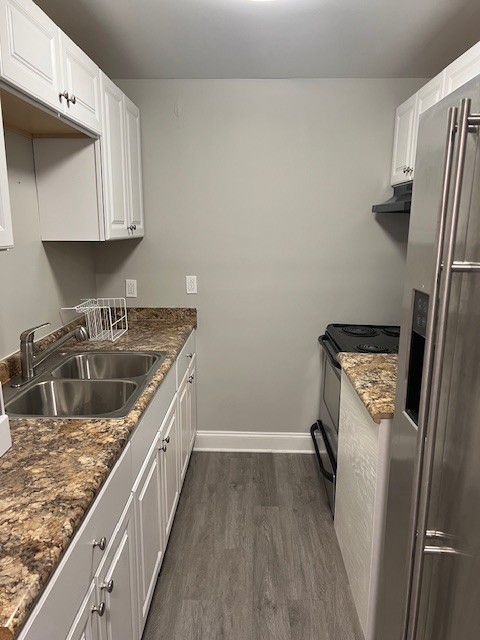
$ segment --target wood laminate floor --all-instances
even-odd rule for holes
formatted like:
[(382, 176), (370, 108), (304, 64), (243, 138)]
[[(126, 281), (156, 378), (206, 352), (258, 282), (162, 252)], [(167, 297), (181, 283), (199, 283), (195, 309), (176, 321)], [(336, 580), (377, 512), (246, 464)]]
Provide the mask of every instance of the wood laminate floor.
[(192, 457), (142, 640), (363, 640), (320, 477), (315, 456), (293, 454), (210, 453), (195, 452)]

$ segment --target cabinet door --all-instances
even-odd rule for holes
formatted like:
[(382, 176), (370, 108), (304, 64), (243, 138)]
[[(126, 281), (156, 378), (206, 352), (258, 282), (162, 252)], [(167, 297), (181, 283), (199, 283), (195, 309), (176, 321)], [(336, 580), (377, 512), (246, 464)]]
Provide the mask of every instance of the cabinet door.
[(418, 128), (420, 116), (427, 110), (441, 100), (443, 96), (444, 73), (441, 73), (426, 84), (417, 93), (417, 108), (416, 110), (412, 145), (411, 158), (409, 165), (413, 170), (409, 175), (409, 179), (413, 179), (414, 174), (417, 140)]
[(139, 478), (138, 485), (134, 488), (136, 517), (137, 550), (140, 629), (140, 634), (144, 627), (163, 556), (163, 504), (161, 484), (161, 467), (163, 459), (158, 453), (158, 445), (156, 440), (151, 449), (146, 462), (143, 466)]
[(185, 374), (178, 392), (178, 411), (179, 421), (180, 443), (180, 481), (182, 484), (187, 470), (190, 452), (191, 430), (191, 411), (190, 406), (191, 400), (189, 376), (190, 376), (190, 369)]
[(102, 173), (105, 223), (105, 239), (124, 238), (128, 237), (128, 203), (126, 166), (125, 131), (123, 93), (103, 72), (101, 78), (103, 109), (103, 134), (101, 140), (103, 175)]
[(100, 618), (99, 613), (103, 614), (102, 610), (98, 610), (99, 604), (95, 581), (93, 581), (90, 586), (86, 596), (78, 612), (74, 622), (65, 640), (100, 640), (99, 625)]
[(179, 457), (178, 420), (176, 403), (175, 402), (164, 420), (165, 428), (161, 430), (163, 435), (159, 451), (159, 455), (163, 457), (162, 463), (163, 473), (164, 512), (165, 514), (164, 520), (165, 534), (164, 541), (166, 546), (173, 522), (179, 495)]
[(84, 125), (89, 129), (97, 133), (101, 133), (100, 70), (94, 62), (71, 40), (61, 31), (60, 36), (60, 51), (62, 66), (62, 91), (68, 91), (69, 101), (63, 99), (65, 115)]
[(105, 605), (105, 612), (102, 618), (102, 640), (138, 640), (139, 632), (137, 612), (138, 605), (137, 592), (135, 540), (134, 529), (134, 508), (133, 497), (131, 496), (121, 518), (105, 560), (97, 576), (99, 592), (101, 593), (101, 600)]
[(190, 368), (189, 385), (189, 391), (190, 399), (189, 397), (190, 419), (190, 442), (189, 446), (191, 452), (193, 448), (196, 434), (197, 426), (197, 414), (196, 397), (197, 399), (196, 388), (197, 383), (196, 374), (196, 360), (195, 355)]
[[(7, 169), (3, 127), (0, 127), (0, 249), (9, 248), (13, 246), (13, 239), (11, 213), (8, 178)], [(0, 124), (2, 120), (1, 104), (0, 106)]]
[(412, 149), (416, 114), (417, 94), (416, 94), (399, 106), (396, 111), (393, 152), (391, 183), (393, 185), (405, 182), (411, 179), (406, 169), (411, 168), (412, 158)]
[(29, 95), (56, 109), (63, 109), (59, 99), (60, 87), (59, 29), (32, 0), (0, 0), (0, 72), (4, 81), (17, 87)]
[(443, 95), (445, 96), (452, 92), (473, 78), (480, 74), (480, 43), (479, 42), (448, 66), (444, 71), (444, 76)]
[(143, 192), (141, 154), (140, 119), (140, 113), (138, 107), (124, 95), (125, 131), (126, 159), (127, 193), (128, 195), (128, 214), (130, 233), (133, 237), (142, 237), (144, 233)]

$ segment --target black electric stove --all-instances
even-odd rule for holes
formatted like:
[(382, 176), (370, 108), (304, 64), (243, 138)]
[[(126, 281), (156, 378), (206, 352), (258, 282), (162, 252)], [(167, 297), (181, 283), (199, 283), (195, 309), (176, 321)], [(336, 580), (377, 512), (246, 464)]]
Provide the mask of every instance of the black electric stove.
[(319, 419), (311, 426), (310, 431), (319, 463), (321, 473), (324, 479), (329, 503), (333, 514), (334, 510), (340, 404), (341, 369), (337, 356), (339, 352), (374, 354), (397, 354), (398, 350), (400, 327), (387, 325), (371, 325), (329, 324), (326, 329), (325, 334), (318, 337), (324, 354), (323, 377)]
[(325, 334), (334, 347), (337, 352), (380, 353), (398, 353), (398, 349), (400, 329), (400, 326), (336, 324), (328, 324)]

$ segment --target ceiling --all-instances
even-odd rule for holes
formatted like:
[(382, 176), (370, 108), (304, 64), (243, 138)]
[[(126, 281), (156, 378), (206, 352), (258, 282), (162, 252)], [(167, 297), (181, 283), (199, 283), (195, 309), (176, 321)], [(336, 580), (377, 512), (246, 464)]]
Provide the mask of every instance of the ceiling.
[(77, 0), (73, 2), (62, 0), (36, 0), (37, 4), (113, 78), (258, 78), (331, 77), (431, 77), (480, 39), (480, 0), (274, 0), (266, 2), (247, 0)]

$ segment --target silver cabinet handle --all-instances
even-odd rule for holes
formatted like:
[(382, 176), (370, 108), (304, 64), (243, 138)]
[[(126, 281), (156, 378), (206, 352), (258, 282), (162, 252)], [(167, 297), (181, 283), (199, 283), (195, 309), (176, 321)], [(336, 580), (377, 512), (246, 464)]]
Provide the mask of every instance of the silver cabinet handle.
[(164, 441), (162, 442), (169, 444), (170, 440), (170, 436), (168, 436), (162, 440)]
[(76, 96), (72, 94), (69, 98), (68, 100), (73, 104), (76, 104)]
[(164, 452), (168, 451), (167, 450), (167, 445), (165, 444), (163, 444), (160, 449)]
[(101, 585), (101, 590), (105, 590), (109, 593), (112, 593), (114, 586), (114, 581), (112, 580), (107, 581), (109, 582), (104, 581)]
[(65, 91), (59, 93), (59, 98), (61, 103), (63, 97), (64, 98), (65, 98), (68, 104), (69, 99), (69, 95), (67, 90), (63, 90)]
[(136, 224), (132, 224), (126, 228), (131, 231), (135, 231), (136, 229)]
[(192, 384), (194, 379), (194, 375), (192, 374), (193, 375), (189, 376), (188, 381), (191, 385)]
[(103, 537), (99, 540), (94, 540), (93, 542), (93, 546), (94, 548), (97, 547), (102, 551), (104, 551), (106, 547), (107, 543), (107, 541), (106, 537)]
[(105, 612), (105, 603), (103, 602), (99, 604), (101, 605), (93, 605), (91, 609), (92, 614), (93, 613), (97, 613), (101, 618), (104, 614)]
[(187, 353), (186, 356), (188, 358), (193, 358), (193, 353)]

